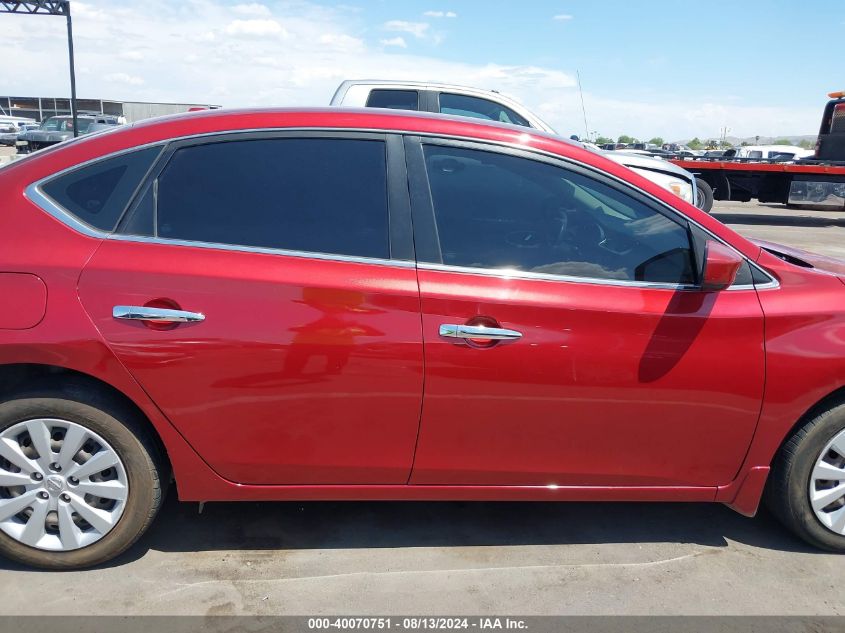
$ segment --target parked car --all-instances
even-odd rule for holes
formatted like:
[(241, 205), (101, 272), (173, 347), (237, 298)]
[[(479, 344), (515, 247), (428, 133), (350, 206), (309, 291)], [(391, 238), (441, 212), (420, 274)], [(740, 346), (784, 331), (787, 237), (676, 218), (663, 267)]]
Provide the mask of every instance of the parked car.
[(781, 520), (815, 547), (845, 550), (845, 263), (774, 245), (751, 242), (648, 179), (576, 143), (511, 125), (411, 113), (332, 109), (228, 111), (164, 117), (52, 147), (0, 169), (0, 290), (14, 308), (0, 314), (0, 552), (21, 563), (55, 569), (80, 568), (110, 560), (138, 539), (156, 515), (171, 475), (183, 501), (350, 499), (439, 499), (716, 501), (753, 516), (763, 493)]
[(16, 128), (11, 126), (4, 129), (4, 131), (0, 132), (0, 145), (9, 146), (13, 147), (24, 143), (22, 136), (29, 130), (37, 129), (40, 126), (36, 123), (29, 124), (25, 123)]
[[(688, 177), (689, 172), (670, 162), (654, 157), (647, 153), (625, 150), (607, 152), (607, 158), (636, 171), (650, 180), (670, 191), (685, 201), (692, 204), (698, 199), (694, 197), (693, 189), (698, 183), (698, 179), (694, 179), (693, 183), (689, 183)], [(697, 205), (707, 212), (711, 209), (713, 200), (711, 191), (708, 205), (705, 199), (698, 200), (703, 204)], [(696, 193), (700, 196), (708, 195), (699, 189)], [(659, 161), (659, 169), (655, 169), (655, 162)]]
[(0, 123), (0, 145), (10, 146), (14, 146), (19, 132), (15, 126), (11, 124), (5, 124)]
[[(331, 101), (332, 106), (359, 107), (373, 107), (431, 112), (491, 120), (540, 130), (557, 135), (552, 127), (517, 101), (498, 92), (448, 84), (391, 81), (387, 80), (347, 80), (340, 84)], [(659, 180), (662, 187), (667, 183), (666, 175), (671, 178), (673, 194), (679, 191), (684, 199), (709, 211), (712, 206), (712, 190), (709, 197), (709, 207), (707, 196), (698, 196), (700, 186), (692, 174), (680, 168), (670, 170), (664, 169), (665, 163), (654, 161), (643, 170), (643, 161), (638, 161), (635, 166), (632, 162), (629, 166), (648, 178)], [(625, 149), (627, 145), (617, 144), (616, 149)]]
[[(51, 117), (42, 122), (38, 129), (28, 131), (22, 136), (21, 140), (25, 141), (24, 152), (30, 152), (42, 149), (69, 139), (73, 137), (73, 117), (65, 115)], [(78, 114), (77, 119), (78, 131), (81, 136), (95, 129), (100, 129), (104, 125), (116, 126), (120, 124), (117, 116), (100, 114)]]
[(34, 119), (23, 117), (7, 115), (0, 115), (0, 128), (7, 129), (11, 127), (19, 130), (23, 126), (37, 123)]
[(742, 146), (725, 150), (723, 157), (728, 158), (763, 159), (772, 159), (783, 160), (787, 158), (792, 159), (808, 158), (814, 155), (814, 150), (806, 150), (799, 147), (788, 145), (759, 145), (755, 146)]

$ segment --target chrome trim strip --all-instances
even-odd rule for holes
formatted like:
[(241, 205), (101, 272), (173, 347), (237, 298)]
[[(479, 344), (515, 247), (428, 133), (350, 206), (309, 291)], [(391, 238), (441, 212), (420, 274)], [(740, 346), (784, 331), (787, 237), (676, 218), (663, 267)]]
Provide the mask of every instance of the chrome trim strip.
[[(732, 286), (726, 290), (734, 290), (779, 288), (779, 283), (773, 276), (743, 254), (694, 220), (653, 195), (614, 175), (579, 161), (537, 148), (507, 142), (430, 132), (374, 128), (324, 127), (274, 127), (270, 128), (251, 128), (217, 131), (173, 137), (123, 149), (76, 164), (32, 183), (25, 189), (25, 195), (38, 206), (63, 223), (90, 237), (118, 239), (218, 249), (306, 257), (321, 259), (413, 267), (414, 263), (402, 261), (356, 258), (290, 251), (173, 240), (161, 240), (107, 233), (91, 227), (67, 212), (43, 193), (39, 187), (46, 181), (76, 169), (129, 152), (159, 145), (204, 137), (266, 132), (322, 132), (393, 134), (450, 140), (456, 140), (496, 146), (540, 155), (557, 161), (570, 163), (600, 174), (640, 193), (674, 214), (678, 215), (739, 254), (752, 266), (771, 280), (767, 284)], [(549, 280), (580, 281), (590, 283), (605, 283), (609, 280), (549, 276)], [(682, 286), (664, 284), (663, 287), (678, 289)], [(478, 273), (487, 269), (470, 269), (466, 272)], [(419, 263), (420, 269), (430, 265)], [(649, 282), (632, 282), (636, 284)]]
[(25, 190), (25, 197), (27, 198), (37, 206), (59, 221), (73, 229), (87, 236), (102, 239), (108, 237), (109, 234), (93, 227), (83, 222), (75, 216), (69, 213), (41, 191), (40, 185), (48, 179), (46, 178), (29, 185)]
[(653, 282), (643, 282), (628, 280), (607, 279), (540, 273), (510, 269), (492, 269), (456, 266), (420, 262), (417, 266), (418, 269), (439, 272), (446, 272), (464, 274), (475, 274), (498, 277), (506, 279), (516, 279), (550, 281), (583, 283), (599, 285), (606, 285), (673, 290), (699, 290), (697, 286), (689, 285)]
[[(512, 269), (493, 269), (466, 267), (421, 262), (416, 265), (419, 270), (427, 270), (437, 272), (445, 272), (463, 274), (472, 274), (497, 277), (505, 279), (515, 279), (580, 283), (596, 285), (602, 285), (670, 290), (702, 291), (700, 287), (695, 285), (676, 284), (656, 282), (644, 282), (629, 280), (608, 279), (539, 273)], [(722, 291), (733, 291), (775, 288), (779, 287), (776, 281), (765, 285), (744, 284), (732, 286)]]
[(190, 247), (228, 251), (285, 256), (330, 261), (386, 266), (401, 268), (416, 268), (415, 262), (406, 260), (396, 260), (358, 256), (352, 256), (270, 248), (212, 243), (196, 241), (146, 237), (120, 234), (106, 235), (107, 240)]

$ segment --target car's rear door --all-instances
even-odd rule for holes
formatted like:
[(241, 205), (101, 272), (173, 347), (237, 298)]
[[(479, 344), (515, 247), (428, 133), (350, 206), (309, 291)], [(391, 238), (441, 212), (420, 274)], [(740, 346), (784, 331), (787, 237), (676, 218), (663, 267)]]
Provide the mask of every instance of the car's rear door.
[[(422, 390), (421, 326), (401, 139), (384, 135), (335, 132), (265, 133), (210, 136), (176, 142), (166, 149), (114, 236), (104, 242), (83, 271), (79, 284), (80, 298), (95, 324), (116, 354), (186, 439), (220, 475), (235, 482), (265, 484), (398, 484), (408, 480), (417, 433)], [(141, 319), (175, 317), (186, 322), (164, 323)]]
[(730, 482), (740, 467), (757, 423), (764, 382), (763, 316), (747, 266), (733, 289), (705, 293), (698, 288), (701, 231), (656, 201), (612, 179), (582, 167), (515, 150), (458, 141), (408, 139), (408, 152), (425, 345), (426, 375), (422, 421), (411, 484), (606, 486), (713, 486)]

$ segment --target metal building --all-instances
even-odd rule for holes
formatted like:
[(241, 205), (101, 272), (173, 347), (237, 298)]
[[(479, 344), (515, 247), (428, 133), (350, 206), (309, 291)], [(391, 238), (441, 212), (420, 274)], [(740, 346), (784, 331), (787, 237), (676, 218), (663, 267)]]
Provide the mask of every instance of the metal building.
[[(77, 99), (77, 107), (80, 112), (85, 111), (116, 115), (125, 117), (127, 123), (158, 116), (186, 112), (193, 108), (219, 108), (219, 105), (203, 104), (136, 102), (96, 99)], [(0, 115), (15, 116), (34, 119), (39, 122), (51, 116), (71, 114), (70, 99), (53, 97), (32, 97), (0, 96)]]

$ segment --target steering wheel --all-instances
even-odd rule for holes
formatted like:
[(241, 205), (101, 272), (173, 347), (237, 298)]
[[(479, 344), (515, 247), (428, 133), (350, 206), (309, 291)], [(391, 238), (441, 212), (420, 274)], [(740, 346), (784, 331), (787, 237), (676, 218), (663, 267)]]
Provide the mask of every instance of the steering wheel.
[(606, 234), (601, 224), (597, 221), (585, 210), (577, 207), (572, 207), (560, 203), (559, 199), (553, 196), (546, 200), (544, 212), (550, 227), (548, 243), (550, 247), (555, 248), (565, 247), (577, 252), (582, 251), (584, 247), (600, 246), (606, 240)]

